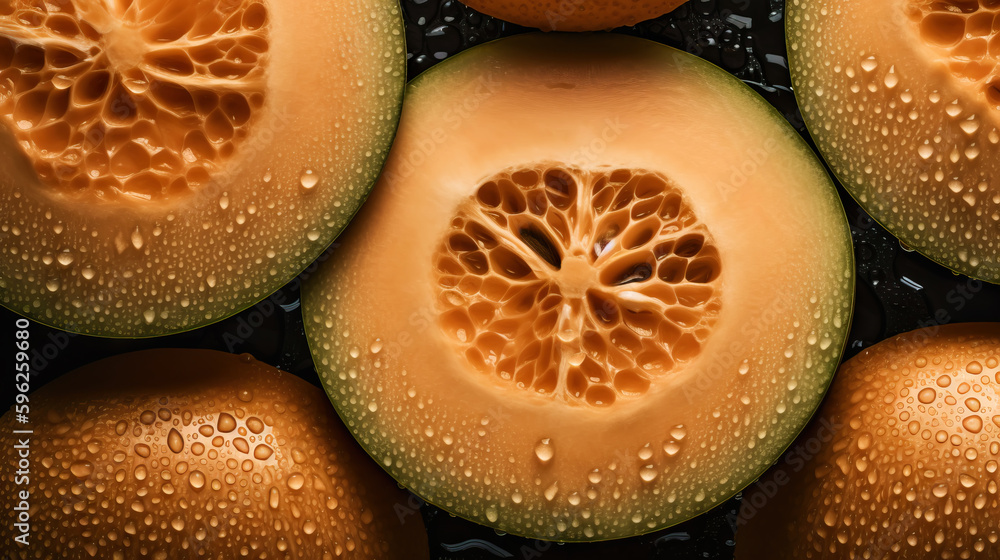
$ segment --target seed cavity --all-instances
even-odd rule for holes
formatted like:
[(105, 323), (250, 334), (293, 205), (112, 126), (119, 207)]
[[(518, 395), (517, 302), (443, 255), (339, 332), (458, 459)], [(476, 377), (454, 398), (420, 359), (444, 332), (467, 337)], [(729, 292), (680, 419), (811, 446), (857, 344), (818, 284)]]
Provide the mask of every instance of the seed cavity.
[(602, 407), (644, 395), (655, 380), (699, 355), (721, 309), (720, 289), (721, 259), (708, 229), (695, 216), (680, 189), (660, 174), (645, 170), (617, 169), (583, 170), (549, 162), (504, 171), (483, 180), (473, 196), (461, 205), (434, 259), (438, 275), (440, 324), (464, 358), (483, 374), (495, 375), (509, 385), (576, 404)]
[(187, 195), (207, 184), (248, 136), (257, 110), (264, 106), (269, 15), (262, 0), (195, 0), (188, 2), (130, 2), (48, 3), (16, 0), (0, 5), (0, 122), (10, 130), (31, 161), (46, 192), (91, 201), (111, 201), (122, 198), (140, 202)]
[(911, 16), (918, 26), (920, 36), (928, 47), (936, 51), (951, 72), (962, 81), (979, 82), (986, 100), (996, 105), (998, 77), (996, 70), (997, 64), (1000, 60), (1000, 37), (998, 33), (999, 26), (994, 22), (1000, 14), (1000, 5), (990, 0), (913, 0), (914, 8)]

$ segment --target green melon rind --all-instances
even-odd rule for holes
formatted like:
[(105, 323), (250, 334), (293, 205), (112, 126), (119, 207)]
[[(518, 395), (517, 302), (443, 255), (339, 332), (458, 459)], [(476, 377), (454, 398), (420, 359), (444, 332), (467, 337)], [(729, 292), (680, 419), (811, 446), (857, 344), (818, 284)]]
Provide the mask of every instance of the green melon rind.
[[(350, 331), (350, 323), (333, 320), (333, 327), (316, 326), (308, 318), (318, 315), (326, 291), (348, 289), (339, 281), (344, 268), (334, 256), (303, 284), (302, 299), (305, 332), (314, 363), (337, 413), (367, 453), (391, 476), (422, 499), (454, 515), (516, 536), (560, 542), (597, 542), (637, 536), (665, 529), (696, 517), (727, 501), (759, 478), (779, 459), (806, 427), (830, 386), (846, 346), (850, 326), (854, 311), (855, 263), (848, 220), (833, 183), (809, 147), (776, 109), (753, 90), (727, 72), (706, 60), (673, 48), (643, 39), (627, 38), (650, 51), (657, 50), (668, 62), (690, 70), (743, 98), (747, 104), (767, 115), (784, 130), (786, 138), (803, 159), (809, 161), (821, 193), (837, 211), (842, 243), (838, 251), (842, 256), (845, 275), (843, 290), (850, 295), (850, 302), (843, 302), (846, 309), (843, 325), (836, 333), (836, 337), (825, 351), (816, 350), (817, 361), (824, 357), (828, 367), (813, 377), (816, 381), (813, 402), (800, 404), (785, 413), (785, 426), (795, 426), (771, 461), (760, 465), (748, 476), (732, 485), (730, 489), (690, 510), (689, 516), (650, 529), (643, 525), (635, 525), (635, 531), (596, 538), (542, 536), (525, 532), (501, 522), (491, 522), (485, 515), (485, 503), (473, 511), (447, 506), (442, 496), (423, 491), (425, 487), (440, 495), (449, 489), (438, 486), (428, 487), (419, 480), (408, 480), (393, 464), (386, 466), (380, 457), (406, 458), (390, 446), (377, 447), (378, 438), (367, 441), (365, 436), (375, 434), (376, 424), (361, 420), (361, 404), (350, 404), (351, 387), (348, 381), (337, 386), (337, 370), (323, 366), (323, 356), (336, 356), (336, 350), (323, 348), (332, 337), (324, 336), (330, 332)], [(421, 88), (431, 89), (436, 76), (459, 71), (465, 67), (475, 67), (495, 49), (502, 49), (520, 37), (513, 37), (489, 42), (461, 53), (430, 69), (409, 82), (406, 99), (416, 99)], [(558, 37), (559, 33), (546, 33), (550, 41)], [(342, 345), (340, 350), (346, 354), (346, 346)]]

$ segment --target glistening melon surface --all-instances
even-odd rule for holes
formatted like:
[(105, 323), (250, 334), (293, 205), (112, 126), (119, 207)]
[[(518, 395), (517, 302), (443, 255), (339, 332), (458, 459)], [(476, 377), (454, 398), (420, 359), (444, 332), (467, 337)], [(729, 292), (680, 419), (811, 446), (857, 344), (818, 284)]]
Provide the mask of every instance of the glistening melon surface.
[(934, 326), (899, 335), (869, 348), (843, 365), (813, 423), (793, 447), (789, 455), (750, 492), (745, 493), (737, 537), (736, 560), (784, 560), (869, 558), (873, 560), (991, 559), (1000, 555), (1000, 530), (995, 522), (1000, 511), (997, 474), (1000, 446), (1000, 325), (993, 323)]
[[(26, 437), (13, 430), (30, 429), (32, 467), (27, 478), (18, 473), (17, 456), (5, 457), (0, 474), (0, 490), (8, 494), (29, 491), (31, 534), (26, 545), (13, 540), (22, 533), (9, 523), (0, 528), (9, 559), (131, 559), (186, 560), (226, 558), (306, 560), (419, 560), (428, 558), (426, 534), (419, 515), (398, 517), (397, 509), (408, 497), (360, 450), (337, 419), (322, 391), (301, 379), (245, 356), (191, 349), (158, 349), (119, 355), (84, 366), (30, 394), (31, 425), (17, 424), (13, 408), (0, 417), (0, 443), (10, 447)], [(16, 502), (5, 501), (2, 514), (14, 519)]]
[(407, 488), (451, 512), (510, 533), (567, 541), (601, 540), (634, 535), (681, 522), (726, 499), (759, 475), (793, 439), (817, 405), (840, 356), (852, 309), (853, 281), (851, 251), (843, 210), (823, 169), (786, 123), (749, 89), (711, 64), (661, 45), (622, 36), (525, 35), (476, 48), (438, 66), (411, 83), (399, 135), (380, 183), (339, 250), (306, 284), (302, 301), (307, 332), (317, 367), (336, 408), (367, 451)]
[(466, 4), (484, 13), (525, 26), (538, 28), (544, 31), (595, 31), (636, 24), (666, 14), (683, 4), (686, 0), (482, 0), (466, 0)]
[(955, 271), (993, 282), (1000, 282), (1000, 190), (995, 179), (1000, 148), (1000, 80), (996, 64), (1000, 53), (996, 3), (987, 1), (880, 0), (876, 1), (792, 0), (788, 5), (787, 33), (792, 77), (802, 114), (820, 150), (845, 186), (865, 209), (905, 244)]
[(334, 5), (317, 2), (182, 0), (73, 1), (51, 4), (16, 1), (0, 6), (0, 251), (0, 304), (55, 327), (104, 336), (147, 336), (189, 329), (224, 318), (260, 300), (299, 272), (330, 243), (358, 209), (381, 167), (396, 127), (403, 80), (403, 40), (397, 4), (381, 0), (358, 0)]

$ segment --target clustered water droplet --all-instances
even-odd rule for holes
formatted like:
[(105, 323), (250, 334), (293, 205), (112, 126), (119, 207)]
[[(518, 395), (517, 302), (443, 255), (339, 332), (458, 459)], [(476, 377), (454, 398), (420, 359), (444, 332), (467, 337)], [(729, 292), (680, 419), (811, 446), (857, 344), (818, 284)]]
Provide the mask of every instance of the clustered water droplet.
[[(355, 548), (364, 557), (385, 558), (387, 521), (395, 522), (395, 514), (382, 502), (373, 500), (367, 463), (339, 431), (330, 431), (336, 420), (324, 394), (307, 383), (244, 358), (221, 353), (214, 357), (185, 350), (157, 350), (155, 355), (123, 355), (59, 379), (32, 395), (32, 404), (47, 421), (36, 426), (40, 469), (32, 483), (37, 492), (32, 515), (44, 537), (54, 539), (44, 550), (56, 554), (89, 545), (88, 556), (121, 560), (133, 552), (164, 560), (177, 553), (177, 543), (200, 543), (203, 556), (227, 555), (226, 550), (248, 548), (271, 557), (275, 540), (284, 539), (296, 551), (288, 558), (322, 558), (330, 543), (340, 543), (342, 553)], [(111, 393), (67, 393), (62, 382), (81, 374), (83, 385), (108, 382)], [(87, 534), (98, 523), (103, 533), (127, 538), (96, 540)], [(257, 539), (260, 519), (268, 519), (268, 541)], [(134, 376), (138, 363), (146, 367), (147, 376)]]
[[(994, 422), (984, 421), (1000, 411), (1000, 331), (975, 325), (952, 325), (938, 328), (933, 336), (917, 330), (882, 342), (843, 364), (812, 428), (791, 449), (805, 462), (800, 474), (783, 473), (795, 479), (785, 485), (792, 489), (768, 497), (766, 506), (754, 493), (744, 497), (744, 516), (750, 516), (747, 535), (763, 529), (753, 521), (764, 507), (776, 516), (768, 530), (796, 536), (787, 544), (767, 545), (767, 553), (781, 556), (786, 546), (798, 546), (803, 558), (866, 557), (873, 541), (885, 545), (873, 558), (930, 555), (945, 558), (975, 558), (1000, 540), (1000, 531), (991, 520), (1000, 509), (999, 488), (994, 476), (1000, 456), (1000, 417)], [(755, 547), (762, 546), (756, 539), (745, 539)]]

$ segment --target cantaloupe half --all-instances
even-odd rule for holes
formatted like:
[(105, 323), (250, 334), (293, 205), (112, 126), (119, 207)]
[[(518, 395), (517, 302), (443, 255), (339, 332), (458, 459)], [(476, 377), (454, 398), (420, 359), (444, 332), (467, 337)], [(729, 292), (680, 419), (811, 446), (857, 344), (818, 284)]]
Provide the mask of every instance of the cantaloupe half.
[(219, 320), (259, 301), (290, 280), (322, 252), (356, 212), (381, 169), (395, 131), (405, 77), (402, 23), (395, 0), (298, 1), (272, 0), (80, 0), (50, 3), (17, 0), (0, 4), (0, 304), (49, 325), (93, 335), (139, 337), (181, 331)]
[[(10, 450), (27, 440), (27, 459), (9, 452), (0, 464), (0, 490), (10, 497), (3, 509), (9, 521), (0, 527), (7, 559), (126, 559), (193, 560), (221, 558), (321, 560), (427, 560), (427, 536), (419, 515), (412, 515), (408, 497), (356, 445), (329, 406), (323, 391), (298, 378), (245, 356), (205, 350), (156, 349), (115, 356), (84, 366), (31, 393), (29, 407), (9, 410), (0, 419), (0, 443)], [(16, 507), (24, 500), (29, 530), (14, 525), (22, 515)], [(19, 423), (16, 416), (28, 409), (29, 424)], [(27, 532), (26, 542), (14, 541)]]
[(1000, 38), (1000, 12), (995, 2), (956, 0), (793, 0), (788, 3), (787, 24), (789, 59), (797, 101), (810, 132), (836, 175), (867, 211), (905, 244), (952, 270), (992, 282), (1000, 282), (1000, 187), (995, 179), (1000, 172)]
[(544, 31), (593, 31), (611, 29), (617, 27), (631, 25), (663, 15), (683, 4), (687, 0), (464, 0), (464, 3), (486, 14), (525, 26), (538, 28)]
[(737, 537), (736, 560), (843, 560), (861, 558), (875, 560), (990, 559), (1000, 557), (998, 478), (1000, 447), (1000, 324), (983, 323), (934, 326), (899, 335), (862, 352), (842, 366), (826, 400), (808, 429), (774, 470), (749, 492), (745, 493)]
[(409, 87), (399, 136), (377, 188), (340, 248), (304, 286), (303, 307), (308, 339), (320, 374), (335, 407), (368, 452), (402, 484), (448, 511), (507, 532), (567, 542), (627, 537), (681, 522), (728, 498), (762, 473), (795, 437), (820, 401), (841, 353), (852, 311), (853, 283), (852, 253), (844, 211), (829, 178), (805, 144), (771, 107), (736, 79), (694, 56), (645, 40), (615, 35), (533, 35), (505, 39), (465, 52), (418, 77)]

